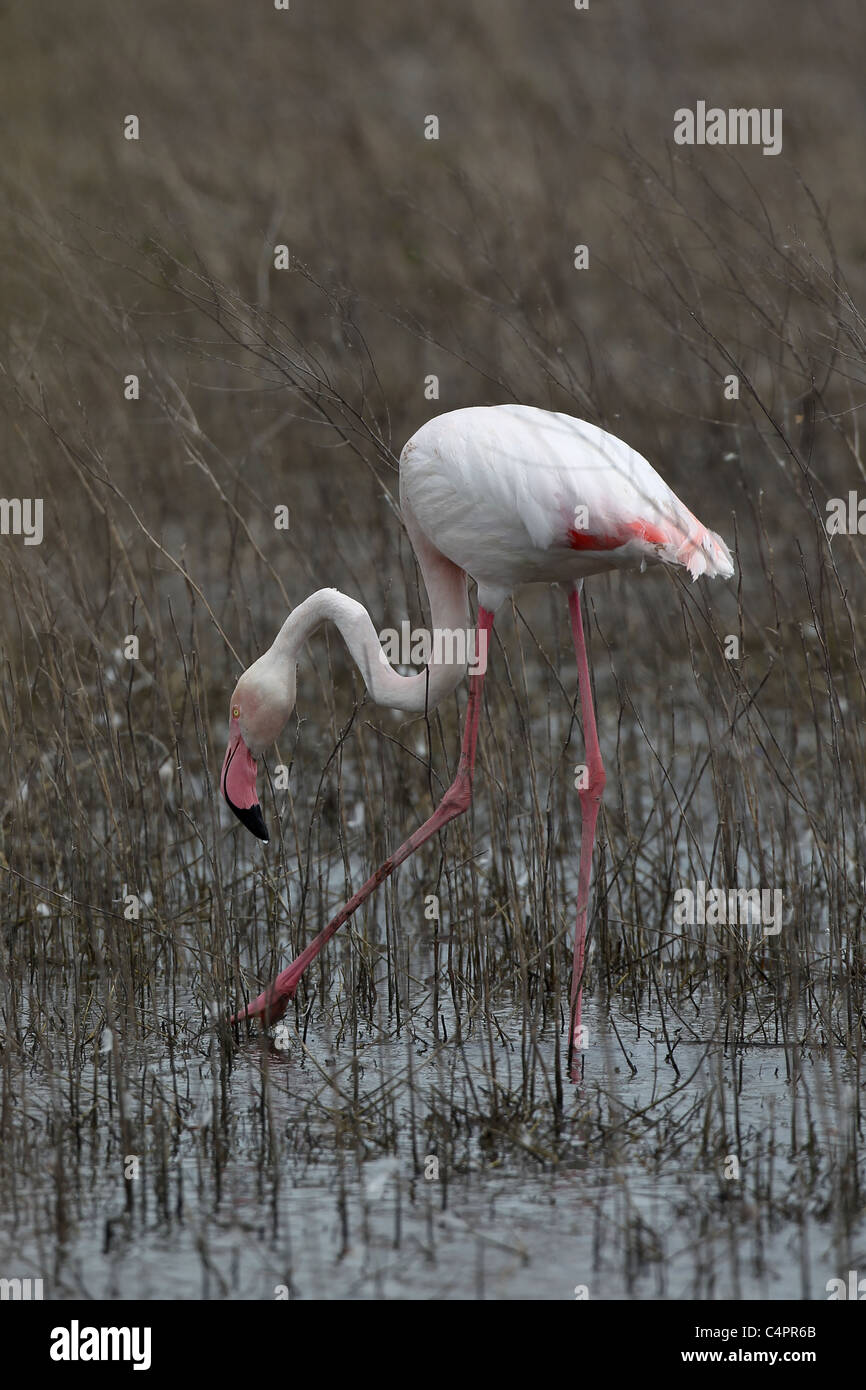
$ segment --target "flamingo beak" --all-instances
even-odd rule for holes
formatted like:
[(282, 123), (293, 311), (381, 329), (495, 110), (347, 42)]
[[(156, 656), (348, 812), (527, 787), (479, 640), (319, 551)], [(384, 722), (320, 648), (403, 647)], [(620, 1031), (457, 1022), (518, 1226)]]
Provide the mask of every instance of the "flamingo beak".
[(232, 718), (230, 725), (230, 736), (221, 774), (221, 790), (228, 806), (243, 825), (262, 841), (268, 842), (269, 836), (263, 817), (257, 794), (257, 764), (243, 739), (236, 719)]

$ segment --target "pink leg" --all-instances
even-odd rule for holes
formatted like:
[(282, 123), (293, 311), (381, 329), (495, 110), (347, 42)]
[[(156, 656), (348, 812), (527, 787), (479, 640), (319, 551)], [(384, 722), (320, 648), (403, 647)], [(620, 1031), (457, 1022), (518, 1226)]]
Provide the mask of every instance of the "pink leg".
[(599, 746), (581, 613), (581, 582), (569, 595), (569, 605), (578, 672), (588, 778), (588, 785), (580, 793), (582, 823), (577, 912), (571, 992), (572, 1028), (570, 1049), (572, 1073), (575, 1077), (577, 1065), (576, 1053), (580, 1045), (582, 980), (583, 976), (587, 913), (596, 824), (606, 779)]
[[(303, 973), (338, 929), (394, 870), (437, 832), (467, 809), (471, 801), (481, 697), (484, 673), (470, 677), (470, 690), (460, 758), (456, 777), (433, 814), (399, 848), (353, 896), (339, 913), (258, 998), (230, 1018), (234, 1024), (248, 1017), (264, 1016), (265, 1024), (274, 1022), (282, 1017), (295, 993)], [(493, 622), (493, 613), (480, 607), (478, 620), (480, 651), (485, 652)]]

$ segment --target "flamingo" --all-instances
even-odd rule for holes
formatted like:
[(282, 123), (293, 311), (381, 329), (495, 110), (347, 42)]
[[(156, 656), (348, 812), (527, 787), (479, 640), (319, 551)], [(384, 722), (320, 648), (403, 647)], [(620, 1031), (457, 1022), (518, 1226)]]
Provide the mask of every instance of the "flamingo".
[[(582, 1047), (581, 1006), (588, 903), (596, 824), (606, 780), (598, 738), (581, 611), (583, 580), (597, 573), (661, 563), (685, 568), (691, 576), (733, 576), (734, 566), (726, 543), (697, 520), (645, 458), (613, 434), (571, 416), (520, 405), (462, 408), (433, 417), (410, 438), (400, 456), (400, 507), (426, 585), (433, 633), (470, 630), (467, 576), (477, 583), (477, 647), (456, 777), (431, 816), (382, 864), (298, 957), (254, 1000), (231, 1017), (232, 1024), (259, 1016), (267, 1024), (282, 1017), (305, 971), (336, 931), (395, 869), (437, 832), (468, 809), (471, 799), (487, 647), (496, 612), (513, 590), (532, 582), (559, 583), (567, 588), (585, 743), (586, 785), (580, 790), (581, 840), (570, 1006), (570, 1058)], [(240, 676), (231, 699), (228, 745), (221, 773), (221, 791), (234, 814), (259, 840), (268, 840), (257, 791), (257, 760), (278, 737), (295, 706), (297, 661), (306, 639), (327, 619), (338, 627), (375, 703), (414, 714), (431, 710), (463, 680), (468, 664), (457, 643), (435, 645), (426, 668), (408, 677), (395, 671), (387, 659), (368, 611), (357, 601), (333, 588), (322, 588), (298, 605), (286, 619), (271, 647)]]

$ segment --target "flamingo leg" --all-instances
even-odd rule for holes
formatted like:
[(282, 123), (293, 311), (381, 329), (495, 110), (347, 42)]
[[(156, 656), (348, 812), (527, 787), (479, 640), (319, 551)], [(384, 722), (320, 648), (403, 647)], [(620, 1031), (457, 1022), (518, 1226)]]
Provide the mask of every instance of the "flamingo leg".
[(598, 739), (581, 612), (582, 581), (578, 581), (569, 596), (569, 607), (577, 665), (583, 724), (587, 773), (587, 787), (579, 791), (582, 821), (577, 914), (570, 1002), (572, 1017), (570, 1055), (573, 1077), (577, 1066), (576, 1053), (582, 1046), (581, 1023), (582, 984), (584, 969), (586, 928), (591, 872), (597, 819), (606, 781)]
[[(303, 973), (338, 929), (394, 870), (438, 831), (465, 811), (471, 802), (482, 689), (486, 662), (483, 671), (471, 677), (468, 703), (461, 752), (456, 777), (434, 812), (380, 867), (363, 885), (320, 933), (259, 997), (230, 1018), (230, 1022), (234, 1023), (262, 1015), (266, 1024), (275, 1022), (283, 1016), (296, 991)], [(482, 634), (480, 651), (486, 653), (494, 613), (479, 607), (478, 628)]]

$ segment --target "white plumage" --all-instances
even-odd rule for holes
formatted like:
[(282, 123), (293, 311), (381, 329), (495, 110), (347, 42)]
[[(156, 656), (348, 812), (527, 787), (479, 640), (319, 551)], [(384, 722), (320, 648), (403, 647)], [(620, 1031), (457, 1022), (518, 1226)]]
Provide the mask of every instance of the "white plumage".
[(724, 541), (699, 522), (644, 457), (621, 440), (595, 426), (566, 415), (518, 405), (465, 408), (436, 417), (421, 427), (405, 446), (400, 461), (401, 505), (410, 528), (412, 518), (434, 547), (478, 582), (480, 604), (494, 612), (511, 591), (529, 581), (569, 582), (610, 568), (633, 568), (658, 561), (685, 566), (694, 579), (703, 574), (731, 577), (735, 569)]

